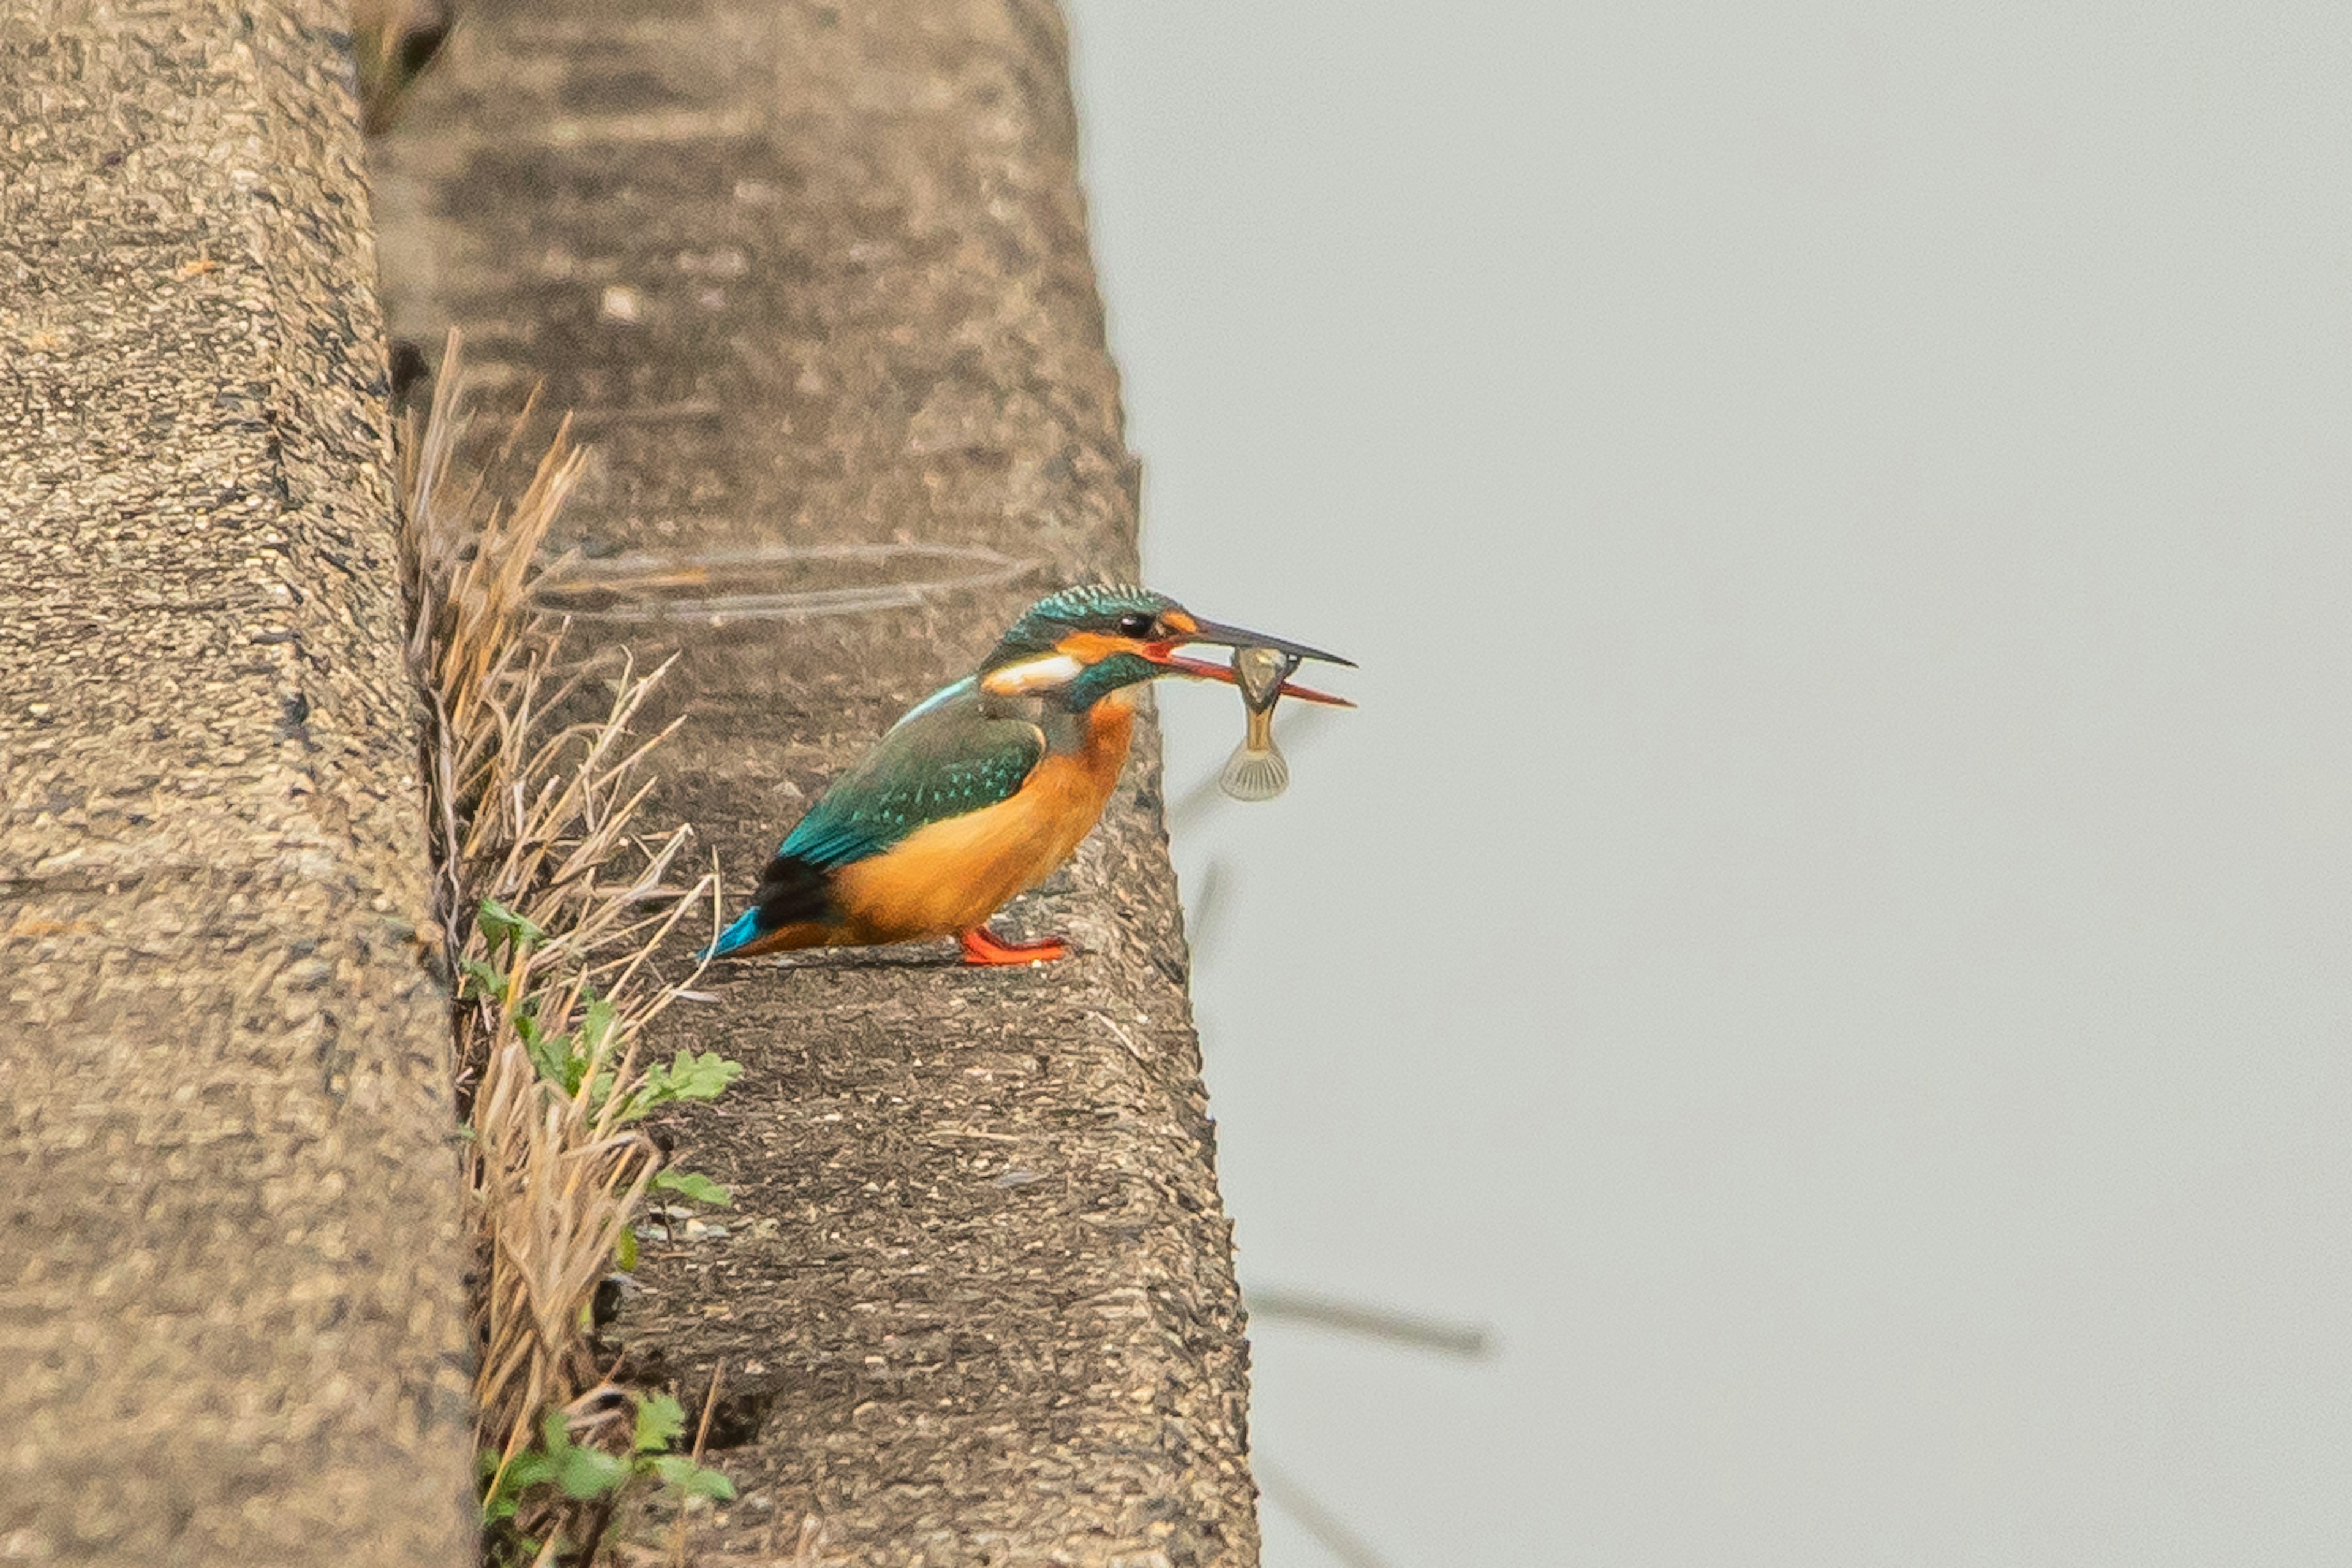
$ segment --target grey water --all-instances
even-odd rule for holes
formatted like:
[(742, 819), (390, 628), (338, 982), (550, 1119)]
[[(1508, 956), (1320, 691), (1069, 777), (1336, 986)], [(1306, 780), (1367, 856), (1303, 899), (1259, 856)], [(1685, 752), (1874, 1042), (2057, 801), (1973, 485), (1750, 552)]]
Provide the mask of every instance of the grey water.
[[(1076, 61), (1098, 256), (1145, 487), (1149, 577), (1203, 613), (1349, 653), (1361, 711), (1289, 727), (1293, 787), (1270, 805), (1201, 805), (1180, 828), (1177, 858), (1203, 930), (1196, 991), (1244, 1283), (1491, 1328), (1490, 1357), (1446, 1356), (1268, 1314), (1256, 1326), (1255, 1438), (1302, 1507), (1268, 1506), (1268, 1568), (1332, 1564), (1316, 1508), (1394, 1565), (2311, 1563), (2340, 1559), (2352, 1531), (2352, 7), (2318, 5), (1462, 4), (1075, 1)], [(1213, 774), (1241, 730), (1230, 691), (1164, 691), (1172, 790)]]

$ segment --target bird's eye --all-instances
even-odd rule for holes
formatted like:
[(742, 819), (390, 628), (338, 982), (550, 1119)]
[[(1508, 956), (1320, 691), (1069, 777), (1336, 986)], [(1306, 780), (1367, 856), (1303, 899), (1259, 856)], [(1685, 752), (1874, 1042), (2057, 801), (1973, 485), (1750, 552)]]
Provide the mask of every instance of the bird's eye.
[(1154, 629), (1154, 616), (1139, 612), (1130, 612), (1120, 616), (1117, 624), (1121, 636), (1138, 639), (1146, 638)]

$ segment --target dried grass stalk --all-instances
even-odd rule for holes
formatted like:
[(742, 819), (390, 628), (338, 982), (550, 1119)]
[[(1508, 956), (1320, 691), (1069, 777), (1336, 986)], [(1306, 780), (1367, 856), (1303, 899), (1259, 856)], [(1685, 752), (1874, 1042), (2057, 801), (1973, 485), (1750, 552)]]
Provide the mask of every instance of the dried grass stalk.
[[(661, 1161), (651, 1141), (629, 1125), (646, 1077), (637, 1057), (646, 1026), (678, 994), (646, 967), (655, 947), (715, 886), (705, 875), (680, 899), (667, 880), (689, 837), (685, 826), (648, 838), (635, 821), (649, 791), (646, 759), (670, 730), (635, 741), (630, 729), (667, 665), (642, 674), (625, 656), (578, 664), (564, 658), (563, 625), (532, 610), (530, 592), (548, 529), (582, 477), (583, 456), (562, 429), (511, 505), (499, 500), (492, 476), (510, 460), (528, 407), (490, 458), (477, 463), (456, 333), (451, 334), (428, 419), (403, 445), (412, 658), (432, 709), (424, 761), (437, 863), (437, 910), (453, 971), (463, 976), (456, 1013), (476, 1268), (478, 1444), (510, 1460), (534, 1441), (544, 1412), (564, 1406), (598, 1382), (587, 1331), (589, 1306)], [(589, 717), (567, 720), (600, 686), (608, 693)], [(517, 924), (480, 918), (486, 900), (520, 918)]]

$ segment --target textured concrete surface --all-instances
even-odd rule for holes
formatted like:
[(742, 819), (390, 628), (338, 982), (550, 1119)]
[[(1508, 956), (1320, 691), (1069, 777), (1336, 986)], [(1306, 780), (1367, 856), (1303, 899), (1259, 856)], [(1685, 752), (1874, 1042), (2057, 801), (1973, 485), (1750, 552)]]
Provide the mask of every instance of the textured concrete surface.
[(90, 1563), (457, 1563), (468, 1555), (460, 1274), (443, 1004), (416, 963), (425, 869), (410, 687), (404, 668), (366, 198), (331, 6), (193, 0), (167, 5), (16, 6), (0, 22), (0, 951), (10, 1016), (0, 1061), (0, 1560)]
[[(973, 664), (1022, 605), (1053, 584), (1134, 571), (1134, 490), (1084, 227), (1059, 14), (1034, 0), (866, 5), (705, 0), (651, 10), (625, 0), (476, 7), (378, 163), (388, 306), (398, 331), (430, 346), (455, 321), (475, 363), (514, 394), (542, 376), (548, 409), (574, 409), (598, 456), (567, 531), (598, 552), (933, 544), (1034, 563), (1017, 574), (915, 554), (802, 560), (757, 584), (788, 590), (969, 576), (905, 606), (792, 620), (584, 622), (583, 635), (681, 655), (659, 718), (683, 713), (655, 809), (696, 824), (738, 899), (813, 794), (909, 703)], [(1084, 955), (1045, 971), (966, 972), (931, 950), (725, 968), (703, 982), (719, 1000), (678, 1008), (664, 1045), (723, 1049), (750, 1068), (728, 1100), (672, 1127), (688, 1163), (735, 1187), (726, 1238), (653, 1247), (615, 1331), (633, 1357), (698, 1395), (718, 1366), (759, 1434), (718, 1457), (746, 1495), (693, 1537), (709, 1563), (790, 1561), (814, 1515), (824, 1560), (880, 1564), (1250, 1565), (1257, 1556), (1253, 1489), (1244, 1459), (1245, 1351), (1187, 999), (1184, 945), (1160, 824), (1156, 744), (1148, 725), (1127, 784), (1073, 868), (1003, 922), (1015, 934), (1073, 933)]]

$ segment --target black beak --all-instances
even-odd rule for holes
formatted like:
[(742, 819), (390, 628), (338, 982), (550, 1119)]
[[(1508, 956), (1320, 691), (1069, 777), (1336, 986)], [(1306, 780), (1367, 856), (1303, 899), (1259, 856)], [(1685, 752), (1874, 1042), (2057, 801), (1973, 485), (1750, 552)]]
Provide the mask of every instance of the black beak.
[(1276, 637), (1202, 620), (1197, 622), (1197, 630), (1175, 640), (1178, 644), (1208, 643), (1232, 647), (1268, 647), (1300, 659), (1311, 659), (1355, 668), (1354, 662), (1342, 657)]
[[(1297, 660), (1314, 659), (1354, 668), (1353, 661), (1286, 639), (1213, 623), (1196, 620), (1196, 630), (1179, 637), (1150, 645), (1145, 651), (1147, 657), (1175, 672), (1229, 684), (1239, 684), (1232, 667), (1185, 658), (1173, 653), (1174, 647), (1202, 643), (1239, 648), (1260, 647), (1274, 649)], [(1331, 706), (1353, 708), (1353, 701), (1285, 680), (1278, 689), (1283, 695)]]

